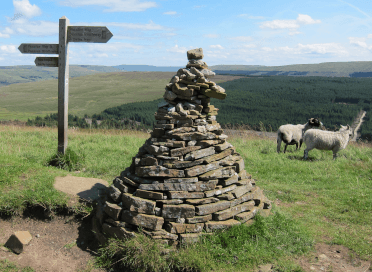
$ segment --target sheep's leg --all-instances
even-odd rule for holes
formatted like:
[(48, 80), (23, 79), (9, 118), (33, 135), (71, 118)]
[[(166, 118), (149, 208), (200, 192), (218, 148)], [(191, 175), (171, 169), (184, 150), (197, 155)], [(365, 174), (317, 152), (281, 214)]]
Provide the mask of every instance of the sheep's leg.
[(298, 143), (296, 143), (296, 152), (298, 149)]
[(336, 148), (335, 146), (332, 150), (333, 154), (333, 159), (334, 161), (337, 157), (337, 154), (340, 149), (337, 145)]
[(283, 139), (279, 138), (277, 140), (277, 153), (280, 153), (281, 144), (282, 140)]
[(288, 144), (285, 144), (284, 151), (285, 154), (286, 152), (286, 151)]
[(302, 139), (300, 141), (299, 148), (300, 150), (303, 142), (303, 140)]
[(303, 159), (306, 160), (308, 159), (308, 151), (306, 148), (304, 151), (304, 155)]

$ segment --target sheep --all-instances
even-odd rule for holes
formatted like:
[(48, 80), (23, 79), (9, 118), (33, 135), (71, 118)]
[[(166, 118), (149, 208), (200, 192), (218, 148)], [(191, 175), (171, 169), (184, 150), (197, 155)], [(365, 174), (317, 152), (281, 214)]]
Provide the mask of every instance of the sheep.
[(322, 122), (315, 118), (311, 118), (306, 124), (302, 125), (300, 124), (296, 125), (288, 124), (280, 126), (277, 133), (277, 152), (280, 153), (281, 144), (282, 140), (285, 143), (284, 152), (285, 153), (288, 145), (296, 145), (296, 150), (301, 147), (303, 140), (303, 135), (305, 131), (314, 127), (318, 127), (323, 126)]
[(353, 132), (349, 125), (345, 126), (341, 126), (340, 130), (336, 132), (329, 131), (325, 131), (314, 129), (310, 129), (304, 133), (303, 139), (306, 145), (306, 149), (304, 151), (304, 155), (303, 160), (307, 160), (309, 151), (315, 148), (319, 150), (333, 150), (333, 159), (335, 160), (337, 157), (337, 152), (346, 148), (350, 138), (353, 134)]

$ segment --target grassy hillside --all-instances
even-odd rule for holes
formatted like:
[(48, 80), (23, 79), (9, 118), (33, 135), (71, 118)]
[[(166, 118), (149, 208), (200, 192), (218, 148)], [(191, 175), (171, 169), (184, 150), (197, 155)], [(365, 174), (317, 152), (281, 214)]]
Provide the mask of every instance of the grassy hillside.
[[(146, 101), (150, 101), (163, 97), (165, 86), (174, 75), (174, 72), (115, 72), (111, 73), (101, 73), (92, 75), (70, 78), (69, 95), (69, 114), (76, 115), (82, 117), (86, 114), (90, 115), (97, 114), (108, 108), (113, 107), (132, 102)], [(0, 120), (13, 120), (15, 119), (27, 121), (28, 118), (33, 118), (37, 116), (44, 116), (50, 113), (56, 113), (58, 109), (58, 79), (27, 83), (13, 84), (9, 86), (0, 87)], [(238, 77), (228, 76), (219, 76), (215, 78), (216, 82), (221, 82)]]
[[(177, 268), (186, 268), (190, 271), (251, 271), (260, 264), (273, 263), (276, 271), (303, 271), (298, 264), (301, 255), (309, 256), (309, 252), (315, 243), (339, 244), (351, 249), (363, 259), (372, 260), (372, 189), (371, 185), (372, 167), (372, 146), (361, 143), (350, 143), (346, 150), (341, 151), (337, 160), (333, 162), (331, 152), (311, 150), (309, 161), (302, 161), (302, 152), (294, 152), (291, 146), (286, 154), (277, 154), (275, 140), (244, 136), (228, 138), (245, 160), (245, 169), (257, 180), (257, 185), (264, 190), (264, 194), (274, 202), (274, 215), (267, 218), (258, 217), (255, 223), (249, 227), (236, 228), (219, 234), (194, 245), (182, 248), (175, 253), (161, 254), (163, 248), (142, 236), (126, 243), (114, 241), (100, 250), (99, 264), (109, 268), (112, 263), (118, 261), (117, 265), (123, 262), (130, 268), (139, 271), (173, 271)], [(0, 194), (0, 212), (10, 214), (17, 213), (21, 214), (27, 207), (49, 207), (53, 212), (66, 206), (69, 200), (68, 196), (54, 189), (53, 185), (55, 177), (69, 174), (77, 176), (101, 178), (111, 183), (114, 178), (131, 163), (131, 159), (150, 135), (131, 131), (113, 130), (94, 131), (90, 130), (73, 131), (69, 132), (69, 147), (86, 158), (80, 164), (86, 170), (78, 173), (46, 166), (46, 162), (57, 150), (57, 130), (48, 128), (0, 126), (0, 191), (5, 193)], [(126, 257), (121, 261), (113, 255), (118, 252)]]
[(267, 66), (245, 65), (221, 65), (209, 66), (213, 70), (230, 70), (263, 71), (287, 71), (310, 72), (322, 72), (345, 73), (349, 74), (356, 72), (368, 72), (372, 71), (372, 61), (357, 61), (355, 62), (330, 62), (315, 64), (299, 64), (279, 66)]
[[(356, 77), (363, 76), (356, 73), (361, 72), (372, 72), (372, 62), (368, 61), (362, 61), (360, 62), (336, 62), (313, 64), (300, 64), (281, 66), (242, 65), (219, 65), (209, 66), (213, 70), (236, 71), (234, 72), (242, 71), (251, 72), (255, 71), (259, 72), (268, 72), (273, 71), (273, 75), (277, 75), (290, 72), (288, 75), (297, 75), (293, 72), (304, 73), (308, 76), (343, 76), (347, 77), (354, 73)], [(34, 65), (22, 65), (20, 66), (0, 66), (0, 87), (11, 84), (32, 82), (57, 78), (59, 69), (51, 67), (38, 67)], [(75, 77), (88, 75), (105, 72), (106, 73), (124, 71), (157, 71), (162, 72), (177, 71), (177, 67), (141, 65), (120, 65), (114, 66), (92, 65), (70, 65), (70, 77)]]
[[(54, 67), (41, 67), (33, 65), (22, 65), (20, 66), (0, 66), (0, 87), (5, 86), (12, 84), (19, 83), (24, 83), (54, 79), (58, 79), (58, 68)], [(116, 68), (105, 66), (83, 65), (70, 65), (70, 78), (77, 77), (99, 73), (106, 72), (116, 72), (121, 70)]]
[[(371, 140), (372, 130), (372, 121), (370, 117), (372, 97), (370, 87), (372, 80), (368, 78), (338, 78), (316, 77), (243, 77), (230, 81), (219, 83), (227, 92), (227, 99), (223, 100), (212, 99), (211, 103), (220, 109), (217, 119), (222, 125), (231, 124), (245, 124), (256, 130), (276, 131), (280, 126), (287, 123), (296, 124), (304, 124), (310, 117), (320, 118), (328, 129), (336, 129), (341, 125), (352, 124), (360, 110), (367, 111), (362, 127), (359, 131), (363, 138)], [(157, 100), (122, 104), (122, 105), (108, 108), (92, 117), (99, 120), (108, 120), (118, 128), (122, 128), (119, 121), (115, 124), (110, 121), (129, 120), (137, 121), (151, 128), (155, 120), (154, 115), (163, 93), (162, 89)], [(39, 121), (45, 125), (52, 118), (41, 116), (45, 118)], [(111, 127), (106, 122), (105, 126)], [(35, 125), (39, 123), (31, 123)]]

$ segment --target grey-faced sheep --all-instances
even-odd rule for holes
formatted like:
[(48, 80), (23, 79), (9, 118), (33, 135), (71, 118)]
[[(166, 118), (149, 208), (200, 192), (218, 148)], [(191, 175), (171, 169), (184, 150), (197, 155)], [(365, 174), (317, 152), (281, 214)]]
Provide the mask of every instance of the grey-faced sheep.
[(315, 148), (319, 150), (333, 150), (333, 159), (337, 159), (337, 152), (346, 148), (350, 138), (353, 134), (353, 132), (349, 125), (345, 126), (341, 126), (340, 130), (336, 132), (313, 129), (306, 131), (303, 137), (305, 143), (307, 147), (304, 151), (304, 155), (303, 159), (306, 160), (308, 157), (308, 152)]
[(323, 125), (319, 120), (315, 118), (311, 118), (307, 123), (302, 125), (302, 124), (295, 125), (289, 124), (280, 126), (277, 133), (277, 150), (278, 154), (280, 152), (281, 144), (282, 140), (285, 143), (284, 152), (285, 153), (288, 145), (296, 145), (296, 150), (301, 147), (303, 140), (303, 135), (305, 131), (314, 127), (319, 127)]

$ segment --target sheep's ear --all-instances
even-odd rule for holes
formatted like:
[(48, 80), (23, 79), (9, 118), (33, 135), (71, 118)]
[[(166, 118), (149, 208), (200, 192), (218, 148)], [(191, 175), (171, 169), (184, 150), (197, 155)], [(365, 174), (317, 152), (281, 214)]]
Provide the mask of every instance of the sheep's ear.
[(346, 129), (348, 127), (341, 125), (340, 124), (341, 128)]

